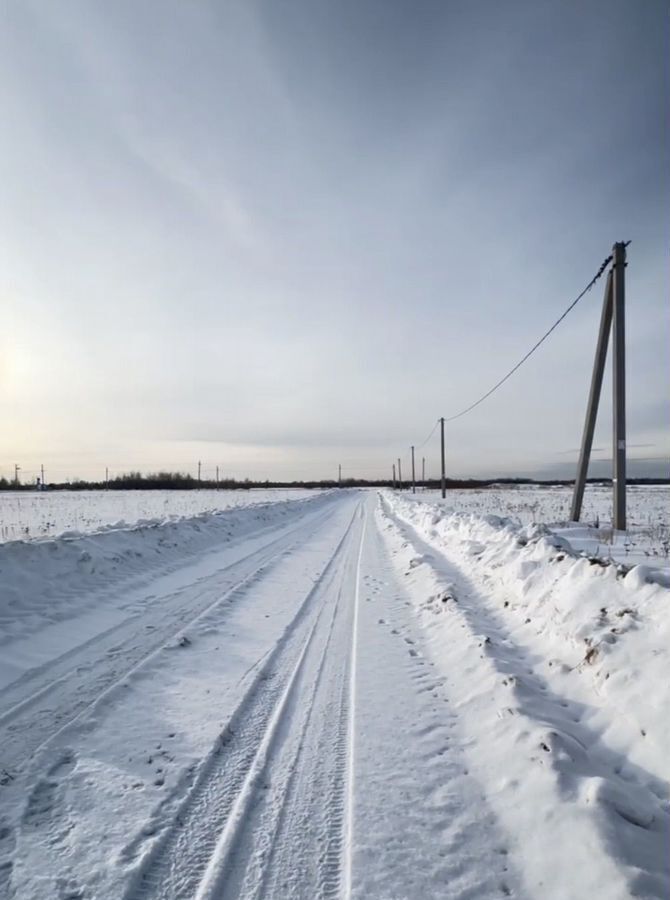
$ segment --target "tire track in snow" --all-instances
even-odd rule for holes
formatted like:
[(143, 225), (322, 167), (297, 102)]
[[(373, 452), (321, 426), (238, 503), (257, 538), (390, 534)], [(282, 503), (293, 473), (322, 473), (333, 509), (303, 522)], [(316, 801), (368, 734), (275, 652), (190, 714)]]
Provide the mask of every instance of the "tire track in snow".
[(264, 850), (262, 840), (256, 848), (256, 873), (231, 886), (238, 891), (230, 895), (257, 900), (268, 897), (334, 898), (342, 896), (347, 889), (346, 851), (348, 809), (353, 809), (347, 790), (352, 783), (349, 767), (353, 758), (350, 753), (352, 684), (357, 674), (353, 670), (354, 626), (365, 522), (367, 517), (363, 505), (360, 511), (363, 525), (357, 559), (350, 555), (337, 594), (332, 625), (320, 661), (301, 730), (293, 729), (293, 747), (285, 748), (283, 768), (287, 772), (286, 784), (275, 790), (277, 810), (269, 800), (261, 830), (272, 832), (268, 848)]
[[(169, 611), (167, 624), (159, 628), (152, 625), (148, 653), (145, 649), (146, 643), (131, 647), (122, 662), (126, 664), (119, 672), (118, 659), (121, 651), (117, 648), (97, 657), (97, 662), (107, 667), (95, 677), (95, 693), (91, 696), (91, 674), (87, 667), (76, 665), (0, 714), (0, 727), (5, 726), (6, 730), (2, 751), (1, 767), (15, 778), (33, 758), (67, 730), (93, 711), (122, 685), (158, 657), (169, 643), (220, 608), (243, 595), (258, 578), (266, 576), (282, 558), (304, 539), (305, 529), (316, 530), (332, 513), (328, 510), (309, 522), (301, 521), (298, 526), (218, 571), (212, 577), (215, 583), (203, 589), (195, 610), (192, 595), (188, 602)], [(222, 593), (217, 583), (226, 572), (247, 566), (259, 557), (258, 563)], [(57, 709), (43, 707), (42, 703), (59, 688), (68, 690), (66, 702), (61, 701)], [(99, 653), (98, 645), (111, 635), (106, 631), (84, 644), (87, 653)], [(134, 617), (111, 630), (130, 629), (134, 639), (142, 624)], [(77, 648), (66, 655), (70, 657), (83, 648)], [(60, 658), (48, 669), (57, 668)], [(147, 618), (151, 618), (153, 610), (149, 609)]]
[(351, 635), (351, 661), (349, 681), (349, 719), (348, 742), (347, 777), (347, 799), (346, 828), (344, 844), (344, 860), (343, 864), (344, 874), (343, 897), (347, 900), (352, 896), (354, 822), (355, 776), (355, 727), (358, 630), (360, 598), (361, 565), (367, 522), (363, 509), (363, 522), (356, 569), (352, 634)]
[[(118, 633), (130, 628), (134, 636), (143, 618), (150, 618), (153, 641), (155, 647), (175, 634), (173, 626), (176, 620), (183, 622), (182, 615), (193, 611), (193, 600), (192, 596), (187, 604), (170, 610), (167, 624), (168, 632), (163, 632), (155, 623), (155, 609), (150, 605), (139, 614), (131, 614), (128, 619), (94, 636), (37, 669), (34, 675), (29, 672), (3, 690), (3, 695), (8, 696), (21, 691), (23, 685), (49, 674), (50, 680), (0, 712), (0, 726), (5, 725), (46, 695), (71, 679), (77, 668), (75, 663), (83, 651), (100, 651), (97, 646), (111, 639), (118, 645), (119, 639)], [(329, 516), (331, 511), (327, 510), (312, 518), (308, 512), (309, 521), (305, 522), (303, 516), (294, 527), (290, 527), (279, 536), (224, 566), (202, 580), (206, 583), (219, 581), (224, 574), (243, 566), (255, 558), (285, 542), (284, 552), (290, 550), (301, 540), (305, 529), (316, 530)], [(205, 606), (211, 604), (210, 595), (221, 591), (217, 583), (203, 590)], [(163, 603), (182, 594), (185, 590), (181, 588), (165, 596)], [(115, 646), (107, 652), (116, 656), (122, 648)], [(268, 563), (281, 555), (280, 551), (267, 558)], [(263, 562), (258, 567), (246, 577), (251, 577), (262, 568)], [(243, 540), (251, 540), (253, 535), (244, 535)], [(202, 610), (200, 605), (195, 615)]]
[[(276, 645), (254, 676), (244, 698), (223, 731), (219, 742), (202, 765), (172, 824), (147, 853), (126, 896), (126, 900), (145, 900), (152, 897), (170, 898), (226, 896), (229, 873), (227, 863), (241, 840), (251, 812), (263, 789), (263, 776), (270, 766), (281, 729), (290, 727), (290, 711), (295, 708), (293, 698), (320, 622), (327, 605), (329, 588), (336, 583), (344, 564), (359, 506), (320, 575)], [(330, 627), (326, 629), (328, 638), (337, 610), (336, 602)]]

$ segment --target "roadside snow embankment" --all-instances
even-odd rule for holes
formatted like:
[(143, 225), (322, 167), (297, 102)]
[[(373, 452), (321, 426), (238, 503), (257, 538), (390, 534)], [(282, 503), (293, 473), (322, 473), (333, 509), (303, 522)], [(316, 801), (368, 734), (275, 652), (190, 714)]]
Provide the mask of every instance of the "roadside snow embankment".
[(521, 526), (501, 517), (448, 513), (436, 506), (394, 498), (394, 511), (416, 530), (417, 534), (436, 549), (448, 549), (475, 580), (479, 579), (497, 613), (503, 616), (511, 629), (520, 629), (524, 643), (538, 648), (546, 660), (546, 667), (590, 681), (600, 696), (614, 700), (637, 724), (639, 732), (650, 737), (656, 723), (661, 725), (662, 711), (669, 708), (670, 692), (667, 676), (670, 659), (670, 592), (655, 580), (658, 571), (646, 566), (635, 566), (629, 570), (594, 558), (583, 558), (572, 553), (567, 544), (543, 525)]
[(315, 496), (318, 490), (294, 488), (206, 489), (190, 490), (76, 490), (14, 491), (0, 492), (0, 542), (19, 540), (35, 540), (66, 536), (74, 536), (137, 526), (148, 520), (155, 522), (173, 522), (206, 514), (218, 513), (230, 509), (289, 500), (307, 499)]
[[(204, 553), (233, 547), (246, 537), (270, 533), (328, 505), (333, 493), (325, 492), (304, 499), (284, 500), (201, 515), (174, 522), (146, 521), (134, 527), (34, 542), (16, 541), (0, 545), (0, 687), (12, 681), (23, 672), (70, 648), (74, 643), (113, 625), (121, 618), (132, 614), (136, 606), (146, 603), (146, 587), (152, 580), (196, 561)], [(76, 635), (72, 634), (70, 622), (77, 618)]]
[[(670, 698), (667, 676), (670, 653), (670, 590), (648, 579), (649, 570), (639, 566), (629, 570), (576, 556), (563, 541), (544, 526), (518, 524), (499, 517), (448, 512), (439, 506), (384, 493), (380, 513), (381, 523), (401, 574), (411, 589), (437, 665), (447, 676), (472, 738), (472, 761), (482, 782), (497, 800), (498, 813), (527, 843), (523, 856), (538, 856), (529, 869), (533, 890), (545, 889), (544, 897), (561, 896), (562, 870), (568, 853), (580, 896), (665, 897), (670, 887), (666, 844), (670, 838), (669, 765), (666, 719)], [(548, 890), (547, 879), (556, 879), (556, 891)]]

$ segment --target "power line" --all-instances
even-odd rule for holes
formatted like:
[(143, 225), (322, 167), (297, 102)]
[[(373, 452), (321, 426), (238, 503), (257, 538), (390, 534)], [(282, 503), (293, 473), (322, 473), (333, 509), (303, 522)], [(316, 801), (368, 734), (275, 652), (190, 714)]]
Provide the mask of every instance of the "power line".
[(433, 435), (440, 421), (439, 417), (435, 422), (430, 432), (426, 438), (420, 444), (416, 445), (416, 448), (419, 449), (423, 448), (428, 442)]
[(465, 415), (483, 402), (489, 397), (500, 387), (519, 369), (550, 335), (591, 288), (595, 285), (613, 258), (610, 254), (603, 262), (597, 272), (588, 284), (562, 314), (514, 367), (510, 370), (482, 396), (473, 403), (453, 416), (445, 417), (445, 422), (453, 421)]

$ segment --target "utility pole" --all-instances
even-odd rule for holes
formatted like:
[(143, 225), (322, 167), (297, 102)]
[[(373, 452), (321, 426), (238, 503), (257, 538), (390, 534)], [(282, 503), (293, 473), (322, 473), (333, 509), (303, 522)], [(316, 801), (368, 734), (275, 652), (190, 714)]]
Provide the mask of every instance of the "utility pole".
[(197, 479), (199, 483), (201, 479), (201, 461), (198, 461), (198, 472)]
[(399, 457), (397, 461), (398, 465), (398, 484), (399, 490), (402, 490), (402, 482), (401, 461)]
[(44, 489), (45, 485), (44, 472), (44, 465), (42, 464), (40, 468), (41, 477), (40, 479), (41, 489)]
[(17, 464), (15, 464), (15, 473), (14, 482), (15, 486), (19, 486), (19, 472), (22, 468)]
[(108, 489), (109, 485), (109, 471), (107, 466), (105, 469), (105, 488)]
[(626, 438), (625, 377), (625, 290), (626, 242), (618, 242), (613, 245), (612, 267), (607, 277), (586, 416), (570, 515), (571, 520), (579, 522), (598, 409), (603, 376), (607, 354), (610, 329), (612, 332), (613, 358), (613, 450), (612, 454), (613, 466), (613, 529), (626, 530)]
[(422, 457), (422, 483), (425, 490), (426, 485), (425, 468), (425, 457)]
[(626, 529), (626, 415), (625, 392), (625, 278), (626, 256), (625, 243), (616, 242), (613, 249), (612, 308), (613, 368), (613, 528), (622, 531)]
[(607, 275), (606, 284), (601, 315), (599, 331), (585, 422), (570, 515), (571, 521), (579, 521), (581, 513), (582, 504), (593, 440), (597, 414), (607, 354), (612, 318), (612, 270)]
[(446, 478), (445, 455), (445, 438), (444, 427), (445, 421), (443, 416), (440, 420), (441, 428), (441, 492), (442, 498), (446, 498)]
[(341, 487), (342, 473), (342, 467), (340, 463), (338, 466), (338, 487)]
[(396, 467), (395, 462), (392, 466), (392, 482), (393, 488), (395, 491), (396, 487)]
[(411, 447), (411, 456), (412, 478), (412, 493), (416, 493), (415, 465), (415, 448), (413, 444)]
[(216, 486), (218, 490), (219, 482), (219, 467), (217, 464), (216, 469)]

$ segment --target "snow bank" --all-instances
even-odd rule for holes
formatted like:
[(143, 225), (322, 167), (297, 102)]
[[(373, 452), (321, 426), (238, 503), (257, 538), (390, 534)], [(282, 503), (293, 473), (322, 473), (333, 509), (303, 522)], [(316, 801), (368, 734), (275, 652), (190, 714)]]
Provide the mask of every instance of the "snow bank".
[(78, 618), (80, 636), (87, 631), (83, 619), (88, 615), (96, 620), (90, 624), (96, 630), (113, 625), (121, 612), (127, 617), (137, 596), (125, 589), (130, 584), (145, 585), (159, 575), (173, 571), (208, 551), (222, 548), (245, 536), (272, 530), (332, 501), (332, 492), (323, 492), (301, 499), (277, 501), (192, 517), (173, 522), (155, 520), (84, 536), (78, 534), (33, 542), (14, 541), (0, 545), (0, 686), (14, 679), (18, 674), (43, 660), (45, 648), (31, 642), (31, 636), (49, 627), (50, 641), (54, 643), (51, 654), (69, 646), (68, 621)]
[(416, 496), (420, 503), (427, 501), (440, 507), (443, 511), (469, 513), (481, 517), (492, 514), (510, 519), (521, 525), (543, 523), (551, 526), (552, 532), (566, 539), (575, 551), (617, 561), (627, 565), (648, 564), (665, 569), (670, 580), (670, 523), (668, 517), (670, 509), (670, 485), (631, 485), (627, 491), (627, 531), (623, 533), (612, 530), (612, 488), (607, 486), (589, 484), (585, 491), (582, 520), (579, 524), (569, 522), (573, 488), (565, 486), (542, 487), (529, 485), (448, 490), (443, 501), (438, 491), (422, 491)]
[(305, 499), (313, 496), (319, 491), (296, 488), (286, 489), (257, 489), (218, 490), (212, 489), (184, 490), (153, 490), (41, 491), (0, 492), (0, 541), (32, 540), (50, 537), (93, 533), (111, 528), (130, 527), (148, 520), (166, 522), (230, 509), (285, 500)]
[[(664, 570), (648, 566), (625, 567), (594, 558), (583, 558), (572, 551), (568, 544), (544, 525), (520, 525), (501, 517), (448, 513), (431, 504), (416, 503), (394, 496), (393, 510), (412, 526), (427, 543), (439, 549), (449, 548), (464, 568), (479, 573), (497, 614), (504, 617), (509, 628), (523, 636), (523, 644), (541, 647), (546, 667), (589, 681), (603, 699), (616, 703), (625, 716), (636, 722), (639, 733), (652, 738), (662, 724), (664, 710), (670, 709), (670, 683), (667, 678), (670, 661), (670, 597)], [(666, 766), (666, 776), (670, 776), (670, 757)]]
[(500, 818), (518, 838), (517, 852), (529, 877), (530, 895), (565, 897), (565, 863), (569, 858), (576, 896), (664, 898), (670, 889), (667, 848), (670, 837), (670, 804), (667, 712), (670, 702), (667, 674), (670, 652), (670, 590), (653, 580), (654, 571), (637, 566), (629, 570), (598, 560), (577, 557), (562, 540), (544, 526), (521, 525), (499, 517), (446, 512), (440, 505), (412, 501), (388, 492), (383, 495), (380, 517), (400, 575), (410, 587), (437, 666), (447, 675), (456, 706), (467, 720), (472, 764)]

